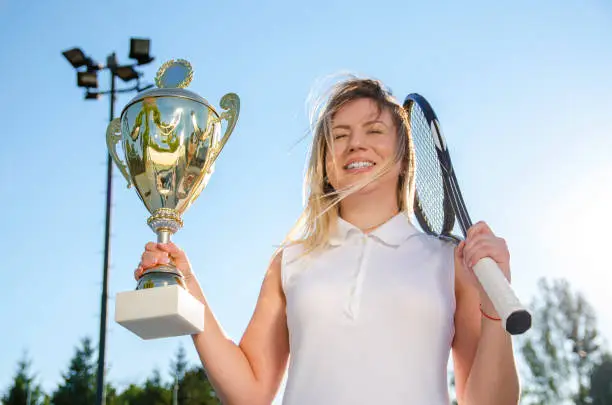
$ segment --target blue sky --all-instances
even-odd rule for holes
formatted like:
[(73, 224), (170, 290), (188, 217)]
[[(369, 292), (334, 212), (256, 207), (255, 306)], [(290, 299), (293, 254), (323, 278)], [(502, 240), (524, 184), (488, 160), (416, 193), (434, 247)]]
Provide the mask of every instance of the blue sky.
[[(80, 338), (87, 335), (97, 341), (104, 227), (105, 166), (108, 99), (84, 101), (73, 70), (60, 53), (76, 45), (101, 63), (112, 50), (126, 63), (130, 36), (150, 37), (156, 62), (144, 68), (146, 81), (152, 82), (157, 67), (169, 58), (186, 58), (195, 66), (195, 76), (191, 88), (216, 105), (226, 92), (237, 92), (243, 105), (236, 130), (223, 152), (209, 186), (184, 217), (185, 226), (173, 239), (187, 251), (214, 311), (228, 334), (238, 341), (250, 318), (267, 261), (302, 209), (301, 182), (309, 139), (299, 142), (307, 128), (306, 98), (316, 81), (344, 70), (383, 80), (400, 100), (415, 90), (431, 100), (441, 120), (467, 203), (474, 220), (485, 220), (510, 243), (514, 284), (519, 295), (529, 301), (540, 276), (568, 278), (595, 306), (603, 334), (612, 341), (612, 323), (608, 293), (612, 278), (605, 255), (609, 250), (612, 167), (612, 125), (610, 121), (612, 81), (612, 6), (604, 0), (527, 2), (447, 1), (415, 2), (404, 1), (216, 2), (105, 1), (102, 6), (73, 1), (54, 2), (0, 0), (0, 64), (3, 147), (0, 151), (2, 207), (8, 227), (1, 240), (4, 247), (4, 282), (0, 284), (0, 390), (7, 386), (23, 351), (27, 349), (42, 385), (49, 390), (59, 381)], [(143, 381), (155, 366), (165, 373), (178, 346), (183, 343), (193, 364), (198, 360), (188, 337), (144, 342), (113, 322), (113, 294), (134, 288), (132, 273), (145, 243), (155, 237), (146, 225), (147, 211), (115, 170), (108, 345), (109, 380), (119, 385)], [(132, 93), (118, 98), (118, 111), (132, 97)], [(100, 86), (107, 87), (108, 75), (99, 76)]]

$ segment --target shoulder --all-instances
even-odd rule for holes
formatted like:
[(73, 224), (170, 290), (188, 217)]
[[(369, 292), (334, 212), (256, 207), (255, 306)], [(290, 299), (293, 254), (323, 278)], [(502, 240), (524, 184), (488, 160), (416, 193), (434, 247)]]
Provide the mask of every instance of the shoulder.
[(276, 247), (276, 248), (271, 257), (270, 262), (270, 267), (281, 269), (285, 265), (289, 264), (297, 259), (303, 250), (301, 242), (290, 242)]
[(304, 251), (304, 246), (302, 242), (296, 241), (298, 242), (290, 242), (283, 245), (277, 249), (277, 254), (279, 257), (279, 263), (283, 266), (289, 265), (294, 262), (300, 258)]
[(274, 272), (278, 277), (282, 288), (285, 289), (287, 283), (291, 275), (294, 271), (295, 264), (303, 254), (304, 249), (302, 243), (298, 242), (289, 242), (278, 247), (272, 257), (269, 272)]
[(302, 278), (300, 277), (307, 273), (307, 269), (311, 268), (319, 261), (321, 256), (326, 250), (318, 248), (312, 249), (306, 246), (303, 241), (296, 241), (284, 245), (278, 249), (281, 256), (278, 260), (280, 268), (281, 281), (283, 289), (286, 292)]
[(446, 267), (450, 267), (450, 271), (454, 271), (455, 253), (455, 249), (457, 244), (453, 239), (436, 237), (425, 233), (419, 233), (415, 238), (417, 245), (416, 247), (420, 253), (429, 255), (430, 258), (436, 257), (443, 262)]
[(270, 259), (264, 275), (263, 284), (264, 287), (271, 285), (274, 285), (280, 287), (281, 283), (281, 279), (282, 261), (283, 254), (282, 250), (277, 249), (273, 254)]

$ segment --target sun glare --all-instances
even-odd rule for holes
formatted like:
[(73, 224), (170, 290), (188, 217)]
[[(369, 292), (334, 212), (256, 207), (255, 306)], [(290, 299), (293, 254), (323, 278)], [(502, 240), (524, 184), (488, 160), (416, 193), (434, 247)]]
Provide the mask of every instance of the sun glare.
[(594, 307), (597, 313), (598, 323), (608, 340), (612, 344), (612, 314), (610, 310), (612, 300), (610, 296), (609, 288), (612, 283), (612, 263), (609, 257), (612, 247), (610, 230), (612, 229), (612, 216), (609, 212), (612, 208), (612, 166), (596, 168), (586, 175), (581, 176), (582, 182), (574, 182), (561, 193), (547, 212), (548, 217), (542, 223), (542, 232), (543, 250), (550, 260), (550, 268), (545, 272), (548, 277), (562, 277), (570, 281), (576, 291), (580, 291)]

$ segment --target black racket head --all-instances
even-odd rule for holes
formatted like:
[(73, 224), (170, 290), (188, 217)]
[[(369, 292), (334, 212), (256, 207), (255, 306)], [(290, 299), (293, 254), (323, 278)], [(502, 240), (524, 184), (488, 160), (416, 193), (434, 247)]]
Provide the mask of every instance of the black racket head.
[(452, 234), (456, 217), (445, 177), (448, 173), (449, 169), (446, 164), (450, 164), (446, 147), (435, 112), (425, 98), (415, 92), (406, 97), (403, 106), (408, 114), (411, 135), (414, 143), (416, 159), (414, 212), (415, 216), (424, 232), (440, 237), (444, 236), (456, 239)]

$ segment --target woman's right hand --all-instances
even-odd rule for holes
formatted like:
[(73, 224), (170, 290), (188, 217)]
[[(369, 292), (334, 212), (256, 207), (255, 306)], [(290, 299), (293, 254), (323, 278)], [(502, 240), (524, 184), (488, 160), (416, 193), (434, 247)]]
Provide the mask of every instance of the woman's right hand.
[(159, 265), (170, 264), (172, 263), (182, 275), (188, 290), (193, 293), (200, 292), (200, 287), (191, 269), (191, 266), (185, 252), (172, 242), (162, 243), (149, 242), (145, 246), (145, 250), (141, 256), (141, 260), (133, 275), (137, 281), (146, 271)]

